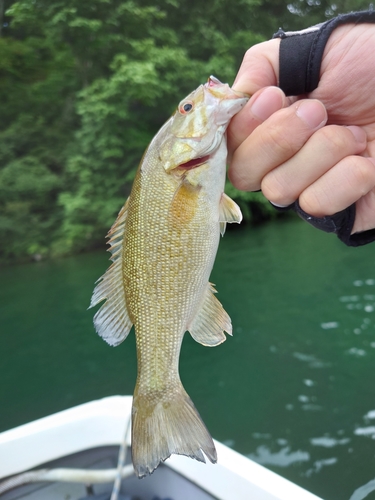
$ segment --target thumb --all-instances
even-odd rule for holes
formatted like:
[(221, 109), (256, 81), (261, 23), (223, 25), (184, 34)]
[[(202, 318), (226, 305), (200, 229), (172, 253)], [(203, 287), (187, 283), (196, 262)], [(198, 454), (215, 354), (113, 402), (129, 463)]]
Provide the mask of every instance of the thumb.
[(278, 84), (279, 72), (279, 51), (280, 39), (276, 38), (256, 45), (250, 48), (246, 53), (243, 59), (242, 63), (235, 80), (233, 87), (236, 91), (244, 92), (251, 95), (260, 89), (267, 86), (275, 86)]

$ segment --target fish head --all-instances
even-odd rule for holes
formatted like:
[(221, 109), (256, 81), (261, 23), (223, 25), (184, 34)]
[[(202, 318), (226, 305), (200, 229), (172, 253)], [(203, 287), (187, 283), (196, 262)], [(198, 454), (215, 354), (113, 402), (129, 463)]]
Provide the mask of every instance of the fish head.
[(215, 152), (220, 145), (230, 120), (246, 103), (249, 96), (231, 89), (228, 84), (224, 84), (211, 75), (206, 84), (200, 86), (179, 103), (177, 110), (170, 120), (167, 137), (162, 143), (160, 149), (160, 157), (163, 162), (165, 171), (169, 173), (178, 167), (194, 168), (206, 162), (211, 154)]

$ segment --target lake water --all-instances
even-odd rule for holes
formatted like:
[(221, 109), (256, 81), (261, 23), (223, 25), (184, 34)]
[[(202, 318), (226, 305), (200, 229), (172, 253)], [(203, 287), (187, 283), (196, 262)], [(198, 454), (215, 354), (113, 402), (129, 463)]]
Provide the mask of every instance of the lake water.
[[(219, 298), (230, 315), (234, 326), (234, 336), (216, 348), (204, 348), (186, 335), (183, 343), (180, 367), (182, 380), (213, 436), (237, 450), (327, 500), (374, 500), (375, 496), (375, 272), (374, 264), (375, 244), (355, 249), (347, 248), (332, 235), (321, 233), (299, 220), (288, 220), (254, 228), (247, 227), (228, 232), (222, 240), (211, 279), (217, 286)], [(106, 270), (109, 254), (103, 251), (50, 262), (43, 262), (0, 269), (1, 324), (0, 351), (0, 431), (80, 403), (110, 395), (132, 393), (136, 376), (136, 354), (133, 334), (118, 348), (111, 348), (95, 334), (92, 325), (93, 311), (87, 309), (95, 280)]]

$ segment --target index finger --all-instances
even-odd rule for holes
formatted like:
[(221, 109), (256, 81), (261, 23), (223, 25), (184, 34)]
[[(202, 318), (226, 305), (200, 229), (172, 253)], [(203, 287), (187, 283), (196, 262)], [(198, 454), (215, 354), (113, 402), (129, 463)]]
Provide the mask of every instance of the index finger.
[(229, 160), (233, 153), (248, 136), (262, 123), (274, 113), (284, 107), (286, 102), (284, 93), (277, 87), (267, 87), (255, 93), (240, 112), (232, 118), (227, 132)]

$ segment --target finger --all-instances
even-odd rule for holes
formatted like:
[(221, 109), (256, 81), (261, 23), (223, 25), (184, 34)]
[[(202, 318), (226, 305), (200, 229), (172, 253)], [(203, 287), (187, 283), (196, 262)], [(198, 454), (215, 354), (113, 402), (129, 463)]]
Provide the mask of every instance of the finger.
[(319, 179), (335, 165), (348, 156), (361, 153), (365, 150), (367, 142), (365, 131), (358, 127), (345, 127), (332, 125), (323, 127), (314, 133), (300, 150), (290, 159), (264, 176), (261, 185), (262, 191), (266, 198), (277, 205), (287, 206), (294, 202), (306, 188)]
[[(375, 228), (375, 183), (374, 187), (364, 196), (359, 199), (356, 204), (356, 216), (354, 225), (352, 230), (352, 234), (358, 232), (360, 232)], [(375, 169), (375, 160), (371, 158), (369, 159), (374, 165), (374, 171)]]
[(320, 101), (312, 100), (303, 100), (278, 111), (255, 129), (251, 135), (246, 138), (234, 152), (229, 171), (229, 177), (234, 186), (243, 190), (254, 191), (260, 189), (262, 178), (270, 171), (288, 160), (299, 151), (313, 133), (327, 122), (327, 114), (324, 106)]
[(252, 46), (246, 53), (244, 57), (233, 86), (235, 90), (247, 93), (251, 95), (261, 88), (269, 86), (276, 86), (278, 81), (279, 67), (279, 51), (280, 39), (274, 39)]
[(299, 199), (299, 203), (302, 209), (313, 216), (320, 217), (327, 215), (332, 215), (346, 208), (368, 194), (375, 187), (375, 163), (373, 159), (360, 156), (348, 156), (328, 171), (314, 183), (304, 190)]
[(267, 87), (255, 93), (245, 106), (243, 110), (234, 116), (230, 123), (227, 134), (228, 142), (228, 149), (230, 157), (237, 148), (253, 131), (256, 127), (267, 119), (274, 113), (284, 107), (286, 102), (284, 93), (277, 87)]

